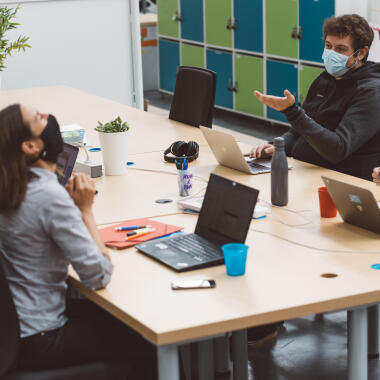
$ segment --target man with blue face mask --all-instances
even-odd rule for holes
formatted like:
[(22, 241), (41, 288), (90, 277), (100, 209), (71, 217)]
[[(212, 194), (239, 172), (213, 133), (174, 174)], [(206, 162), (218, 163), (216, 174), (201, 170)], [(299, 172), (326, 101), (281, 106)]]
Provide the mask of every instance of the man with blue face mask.
[[(359, 177), (371, 180), (372, 169), (380, 164), (380, 64), (367, 61), (369, 49), (374, 37), (373, 31), (365, 19), (358, 15), (346, 15), (327, 19), (324, 24), (323, 31), (325, 46), (322, 56), (326, 70), (312, 84), (302, 108), (295, 103), (295, 97), (285, 89), (284, 97), (266, 96), (255, 90), (256, 97), (266, 105), (284, 113), (291, 125), (291, 130), (284, 135), (286, 154), (297, 159)], [(252, 149), (250, 157), (270, 157), (274, 150), (272, 144), (268, 143)]]

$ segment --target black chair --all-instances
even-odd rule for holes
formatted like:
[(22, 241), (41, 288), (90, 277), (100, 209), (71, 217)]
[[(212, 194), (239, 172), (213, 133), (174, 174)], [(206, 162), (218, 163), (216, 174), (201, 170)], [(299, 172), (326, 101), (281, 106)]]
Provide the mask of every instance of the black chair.
[(11, 293), (0, 262), (0, 380), (81, 380), (85, 379), (98, 380), (105, 380), (114, 379), (123, 380), (127, 379), (129, 365), (123, 360), (110, 360), (57, 369), (39, 371), (33, 370), (23, 370), (17, 369), (17, 362), (19, 351), (19, 321)]
[(176, 80), (175, 90), (171, 106), (169, 118), (178, 121), (198, 127), (201, 125), (212, 129), (213, 106), (214, 107), (216, 87), (216, 73), (212, 71), (195, 67), (181, 66), (178, 70)]

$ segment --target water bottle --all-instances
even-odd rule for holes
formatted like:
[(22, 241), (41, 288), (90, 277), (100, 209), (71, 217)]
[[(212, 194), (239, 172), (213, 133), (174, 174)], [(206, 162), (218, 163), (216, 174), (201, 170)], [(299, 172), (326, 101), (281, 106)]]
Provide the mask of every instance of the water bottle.
[(274, 140), (274, 152), (271, 164), (271, 201), (273, 205), (279, 206), (283, 206), (287, 205), (288, 201), (288, 164), (286, 154), (284, 148), (285, 143), (283, 137), (275, 137)]

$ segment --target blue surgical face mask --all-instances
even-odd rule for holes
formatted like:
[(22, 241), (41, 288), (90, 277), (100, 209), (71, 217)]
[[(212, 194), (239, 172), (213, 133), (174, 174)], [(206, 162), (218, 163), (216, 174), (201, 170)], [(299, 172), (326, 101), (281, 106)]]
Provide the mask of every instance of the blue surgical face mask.
[(348, 71), (356, 65), (357, 61), (350, 67), (346, 67), (347, 62), (350, 57), (356, 53), (355, 51), (351, 56), (342, 55), (338, 53), (331, 49), (326, 49), (325, 47), (322, 57), (327, 72), (331, 75), (335, 77), (340, 77), (347, 73)]

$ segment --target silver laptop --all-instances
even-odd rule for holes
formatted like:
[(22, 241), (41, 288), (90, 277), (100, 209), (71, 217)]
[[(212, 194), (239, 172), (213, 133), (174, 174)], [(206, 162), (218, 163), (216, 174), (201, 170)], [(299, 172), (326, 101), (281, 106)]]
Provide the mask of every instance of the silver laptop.
[(200, 128), (217, 161), (221, 165), (225, 166), (250, 174), (257, 174), (269, 172), (271, 171), (271, 159), (246, 159), (240, 149), (234, 137), (225, 133), (200, 126)]
[(347, 223), (358, 226), (377, 233), (380, 233), (380, 214), (379, 205), (376, 201), (371, 191), (359, 187), (322, 176), (322, 179), (325, 184), (330, 195), (343, 220)]

